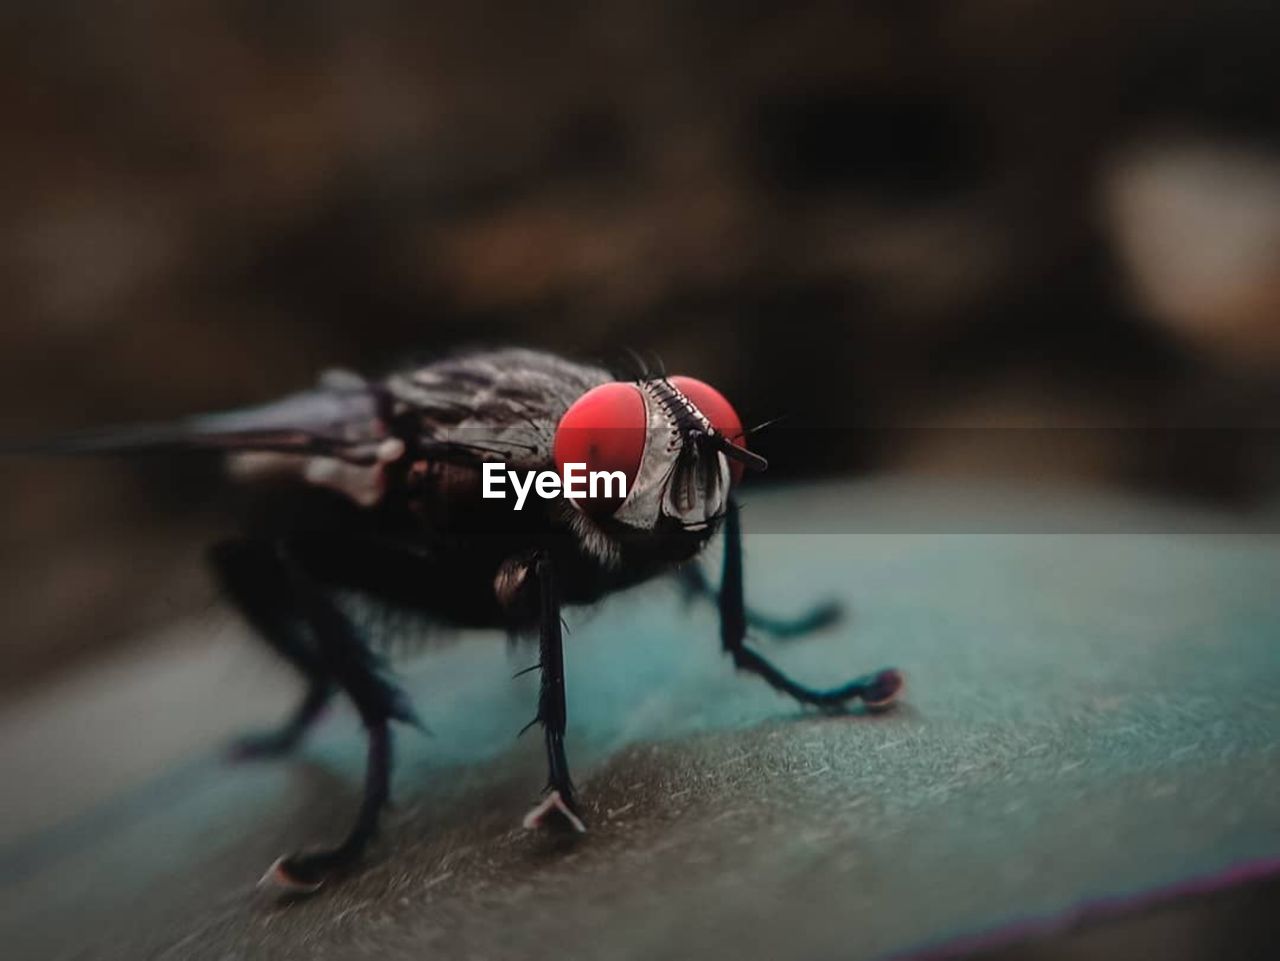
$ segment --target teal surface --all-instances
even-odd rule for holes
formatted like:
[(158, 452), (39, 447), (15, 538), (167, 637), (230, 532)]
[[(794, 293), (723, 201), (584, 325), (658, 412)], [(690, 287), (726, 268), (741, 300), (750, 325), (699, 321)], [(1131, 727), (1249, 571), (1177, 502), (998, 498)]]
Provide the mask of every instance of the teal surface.
[[(1280, 855), (1280, 541), (1223, 518), (1111, 500), (956, 495), (928, 487), (835, 484), (752, 493), (746, 511), (748, 596), (759, 608), (796, 613), (811, 601), (843, 597), (852, 616), (809, 640), (758, 645), (797, 678), (821, 684), (892, 664), (909, 677), (902, 706), (884, 717), (821, 717), (800, 710), (721, 658), (713, 610), (683, 607), (673, 585), (658, 584), (568, 617), (569, 748), (593, 831), (581, 840), (521, 832), (518, 820), (542, 783), (538, 738), (512, 739), (533, 709), (534, 681), (510, 676), (532, 658), (483, 633), (404, 665), (404, 677), (433, 736), (401, 734), (396, 806), (365, 871), (305, 902), (281, 906), (252, 892), (258, 873), (291, 845), (339, 831), (359, 788), (360, 742), (350, 715), (337, 711), (296, 761), (227, 768), (212, 746), (238, 720), (232, 708), (258, 681), (258, 655), (237, 628), (208, 629), (193, 645), (220, 644), (232, 652), (219, 678), (174, 666), (166, 699), (136, 705), (157, 726), (181, 711), (207, 719), (134, 776), (73, 804), (54, 787), (26, 786), (5, 800), (12, 829), (0, 851), (0, 933), (11, 957), (174, 958), (874, 958), (1067, 911), (1085, 900), (1130, 896)], [(6, 718), (4, 762), (31, 764), (31, 743), (61, 758), (52, 700)], [(81, 739), (103, 739), (102, 766), (132, 750), (118, 743), (126, 722), (106, 713)], [(81, 706), (153, 668), (87, 678)], [(289, 679), (273, 679), (264, 692), (292, 691)], [(280, 701), (259, 705), (259, 719), (284, 709)], [(235, 686), (221, 699), (207, 689), (218, 681)]]

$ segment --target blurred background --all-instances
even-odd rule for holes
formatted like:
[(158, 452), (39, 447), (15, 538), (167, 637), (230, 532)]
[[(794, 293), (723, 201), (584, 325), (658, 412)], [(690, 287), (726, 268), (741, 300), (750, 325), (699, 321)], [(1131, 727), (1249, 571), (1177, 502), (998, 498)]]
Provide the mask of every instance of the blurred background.
[[(1280, 484), (1273, 435), (1280, 369), (1280, 6), (1258, 0), (723, 2), (448, 4), (378, 0), (276, 3), (138, 0), (94, 9), (70, 2), (6, 3), (0, 13), (0, 205), (0, 435), (22, 435), (246, 404), (303, 386), (334, 364), (370, 371), (459, 344), (521, 342), (625, 366), (629, 348), (718, 385), (754, 421), (786, 413), (789, 426), (761, 436), (774, 480), (840, 472), (954, 473), (1128, 488), (1250, 512), (1273, 504)], [(0, 469), (0, 620), (6, 626), (0, 690), (212, 598), (193, 545), (214, 525), (206, 464), (6, 463)]]

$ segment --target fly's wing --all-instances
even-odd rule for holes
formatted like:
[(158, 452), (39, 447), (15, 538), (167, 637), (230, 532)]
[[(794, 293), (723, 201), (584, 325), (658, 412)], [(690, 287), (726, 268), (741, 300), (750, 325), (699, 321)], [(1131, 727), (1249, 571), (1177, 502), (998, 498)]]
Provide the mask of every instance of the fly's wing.
[(431, 461), (473, 466), (488, 461), (502, 461), (515, 470), (540, 470), (552, 468), (554, 435), (557, 424), (569, 406), (585, 392), (614, 378), (605, 370), (575, 363), (544, 352), (520, 349), (506, 349), (461, 354), (393, 375), (383, 383), (391, 404), (398, 435), (416, 438), (416, 455)]
[(81, 432), (39, 441), (6, 445), (0, 453), (99, 454), (205, 450), (233, 453), (279, 453), (327, 458), (352, 464), (375, 464), (379, 445), (388, 435), (380, 409), (382, 401), (376, 389), (354, 374), (334, 371), (324, 376), (319, 386), (260, 406), (188, 418), (170, 423), (139, 425)]
[(337, 490), (365, 506), (378, 503), (387, 489), (383, 468), (407, 454), (411, 463), (427, 466), (447, 481), (446, 487), (478, 485), (479, 463), (498, 460), (517, 470), (542, 470), (552, 467), (555, 429), (565, 410), (586, 391), (611, 379), (609, 372), (531, 350), (506, 349), (460, 354), (370, 382), (348, 372), (327, 373), (316, 388), (256, 407), (195, 417), (171, 423), (91, 431), (34, 443), (0, 446), (0, 453), (98, 454), (204, 450), (230, 453), (233, 474), (244, 480), (283, 473), (297, 475), (308, 483)]

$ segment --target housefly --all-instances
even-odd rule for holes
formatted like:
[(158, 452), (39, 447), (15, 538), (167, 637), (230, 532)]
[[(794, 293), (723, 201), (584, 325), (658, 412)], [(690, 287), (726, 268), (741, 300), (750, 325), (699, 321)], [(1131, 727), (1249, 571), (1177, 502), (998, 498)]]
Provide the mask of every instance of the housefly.
[[(721, 644), (735, 665), (803, 703), (834, 710), (858, 699), (872, 709), (889, 706), (903, 683), (896, 670), (880, 670), (829, 690), (812, 690), (791, 680), (744, 642), (749, 626), (773, 634), (798, 634), (829, 621), (835, 612), (827, 607), (793, 622), (763, 617), (744, 606), (740, 517), (733, 490), (746, 470), (764, 470), (765, 460), (747, 449), (745, 431), (732, 405), (711, 386), (689, 377), (649, 375), (622, 382), (603, 369), (524, 348), (465, 352), (370, 380), (344, 371), (326, 374), (317, 387), (262, 406), (159, 425), (73, 435), (35, 448), (60, 453), (196, 450), (225, 452), (233, 477), (255, 483), (239, 536), (212, 547), (209, 564), (225, 595), (266, 643), (304, 677), (306, 694), (277, 729), (239, 741), (241, 754), (280, 755), (295, 747), (329, 700), (340, 691), (355, 706), (368, 736), (363, 800), (345, 838), (335, 846), (282, 856), (262, 881), (289, 891), (309, 892), (358, 859), (375, 832), (388, 795), (392, 764), (391, 723), (417, 724), (414, 711), (342, 601), (351, 595), (453, 625), (498, 627), (538, 637), (541, 681), (534, 724), (542, 726), (548, 770), (545, 793), (523, 820), (526, 828), (552, 824), (585, 831), (565, 752), (566, 711), (561, 606), (587, 604), (665, 573), (680, 575), (689, 591), (719, 604)], [(511, 501), (482, 496), (483, 466), (497, 460), (516, 475), (573, 465), (625, 475), (626, 486), (597, 495), (531, 498), (516, 512)], [(724, 534), (723, 570), (718, 592), (692, 561), (721, 528)]]

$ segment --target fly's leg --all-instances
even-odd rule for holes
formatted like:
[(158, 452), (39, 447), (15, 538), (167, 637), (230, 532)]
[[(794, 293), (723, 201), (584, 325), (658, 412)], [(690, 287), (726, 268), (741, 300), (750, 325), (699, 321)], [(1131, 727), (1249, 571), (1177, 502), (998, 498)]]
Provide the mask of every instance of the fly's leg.
[[(794, 618), (785, 618), (766, 614), (749, 607), (742, 608), (747, 628), (759, 631), (776, 639), (786, 640), (801, 637), (838, 623), (844, 617), (841, 605), (833, 600), (813, 606), (809, 611)], [(701, 566), (696, 561), (684, 565), (677, 569), (677, 576), (686, 600), (702, 598), (718, 603), (719, 594), (708, 580)]]
[(419, 725), (404, 693), (384, 677), (381, 659), (365, 644), (346, 615), (333, 602), (328, 595), (303, 572), (284, 550), (278, 555), (300, 613), (314, 636), (317, 655), (334, 683), (344, 691), (358, 711), (367, 734), (367, 757), (363, 797), (356, 817), (343, 840), (333, 847), (278, 858), (263, 878), (261, 884), (277, 886), (291, 892), (308, 893), (318, 889), (327, 878), (357, 861), (375, 834), (383, 807), (388, 801), (392, 759), (390, 720)]
[(587, 831), (577, 804), (565, 753), (566, 706), (561, 611), (552, 562), (545, 554), (536, 561), (535, 570), (539, 584), (540, 604), (540, 661), (541, 683), (536, 721), (543, 728), (548, 767), (548, 780), (544, 799), (524, 816), (523, 826), (530, 829), (541, 826), (551, 817), (557, 817), (575, 831), (582, 833)]
[(258, 634), (282, 657), (296, 668), (307, 681), (307, 692), (289, 717), (276, 728), (244, 735), (232, 743), (232, 755), (244, 759), (284, 755), (295, 748), (330, 700), (333, 689), (331, 679), (302, 620), (298, 617), (291, 584), (270, 544), (245, 538), (223, 542), (210, 551), (209, 562), (224, 593)]
[(758, 675), (774, 688), (804, 703), (830, 710), (843, 708), (849, 701), (860, 699), (870, 708), (876, 709), (889, 707), (903, 685), (902, 675), (895, 669), (885, 669), (859, 677), (837, 688), (825, 690), (812, 689), (794, 682), (763, 657), (745, 644), (747, 621), (743, 597), (742, 544), (739, 509), (731, 498), (725, 520), (725, 547), (722, 584), (720, 596), (721, 632), (723, 649), (732, 657), (736, 667)]

